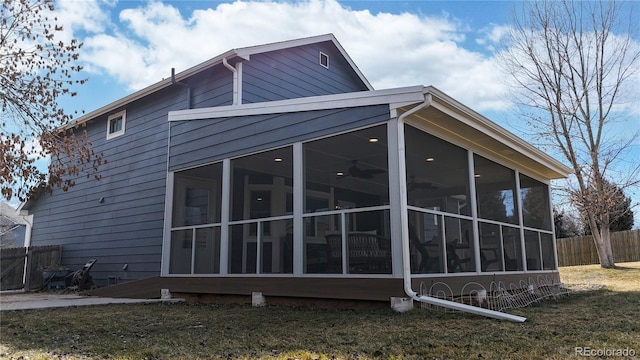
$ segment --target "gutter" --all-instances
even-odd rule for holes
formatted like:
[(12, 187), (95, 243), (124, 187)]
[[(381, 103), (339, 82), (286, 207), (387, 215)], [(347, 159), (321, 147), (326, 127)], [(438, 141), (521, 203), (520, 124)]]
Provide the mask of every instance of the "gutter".
[(501, 312), (455, 302), (424, 295), (420, 295), (412, 289), (410, 262), (410, 250), (408, 224), (407, 203), (407, 187), (405, 151), (405, 145), (404, 126), (406, 118), (422, 109), (432, 106), (433, 96), (428, 93), (424, 95), (424, 101), (420, 104), (400, 115), (397, 120), (398, 132), (398, 154), (399, 176), (399, 183), (401, 210), (400, 212), (402, 253), (404, 286), (404, 290), (407, 295), (414, 300), (446, 308), (483, 316), (503, 320), (507, 320), (520, 323), (526, 321), (526, 318)]

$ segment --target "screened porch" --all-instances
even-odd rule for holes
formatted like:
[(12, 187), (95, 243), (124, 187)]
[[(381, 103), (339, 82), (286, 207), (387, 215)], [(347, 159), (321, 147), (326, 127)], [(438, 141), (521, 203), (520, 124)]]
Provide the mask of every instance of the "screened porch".
[[(166, 259), (163, 263), (163, 276), (342, 277), (403, 277), (400, 212), (407, 211), (410, 248), (410, 269), (414, 277), (473, 276), (495, 273), (512, 274), (556, 270), (556, 263), (548, 180), (536, 178), (509, 162), (465, 144), (457, 139), (435, 134), (419, 119), (413, 119), (403, 126), (403, 136), (399, 136), (394, 118), (387, 122), (219, 161), (170, 173), (171, 191)], [(398, 158), (404, 155), (406, 186), (400, 187)], [(398, 190), (406, 187), (406, 204), (401, 202)], [(404, 154), (398, 152), (398, 142), (404, 140)]]

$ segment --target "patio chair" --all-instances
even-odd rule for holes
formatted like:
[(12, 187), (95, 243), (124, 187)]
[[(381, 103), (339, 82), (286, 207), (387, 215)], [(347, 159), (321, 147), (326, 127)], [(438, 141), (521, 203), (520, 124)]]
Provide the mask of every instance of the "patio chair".
[(325, 236), (327, 243), (327, 262), (326, 273), (342, 273), (342, 234), (328, 234)]
[(505, 248), (504, 253), (505, 271), (515, 271), (519, 270), (518, 261), (519, 260), (510, 258)]
[[(486, 272), (492, 264), (497, 263), (501, 260), (499, 256), (498, 257), (498, 253), (497, 249), (493, 248), (481, 248), (480, 254), (481, 260), (481, 271)], [(492, 255), (491, 257), (487, 257), (486, 253), (490, 253)], [(500, 270), (502, 269), (498, 269), (496, 270)]]
[[(390, 240), (377, 235), (364, 232), (350, 232), (347, 237), (348, 251), (348, 273), (387, 273), (391, 271), (391, 261)], [(327, 272), (332, 273), (340, 273), (342, 270), (342, 234), (329, 234), (325, 236), (327, 243)]]
[(465, 258), (459, 256), (457, 250), (466, 250), (470, 249), (469, 243), (465, 243), (459, 244), (457, 238), (453, 241), (447, 243), (448, 270), (448, 272), (462, 272), (466, 271), (466, 263), (470, 263), (472, 259), (469, 257), (463, 257)]
[(432, 257), (429, 252), (427, 248), (430, 242), (422, 242), (419, 237), (413, 225), (409, 223), (409, 238), (410, 242), (418, 252), (420, 255), (421, 259), (416, 272), (419, 273), (438, 272), (440, 262), (439, 257)]

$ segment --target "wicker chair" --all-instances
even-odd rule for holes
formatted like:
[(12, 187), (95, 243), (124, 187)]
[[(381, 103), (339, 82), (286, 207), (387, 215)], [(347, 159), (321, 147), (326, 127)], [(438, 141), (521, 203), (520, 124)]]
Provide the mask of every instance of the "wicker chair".
[[(349, 273), (390, 273), (391, 269), (391, 244), (390, 239), (373, 234), (362, 232), (352, 232), (348, 234), (348, 263)], [(333, 273), (340, 273), (342, 269), (342, 234), (331, 234), (326, 236), (327, 244), (328, 272)]]

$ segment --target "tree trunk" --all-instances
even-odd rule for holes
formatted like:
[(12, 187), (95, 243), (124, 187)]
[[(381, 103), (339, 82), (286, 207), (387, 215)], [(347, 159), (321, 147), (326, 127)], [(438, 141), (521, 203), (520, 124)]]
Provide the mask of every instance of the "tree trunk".
[(601, 267), (604, 268), (615, 268), (615, 263), (611, 243), (610, 231), (607, 227), (599, 231), (592, 232), (594, 241), (598, 255)]

